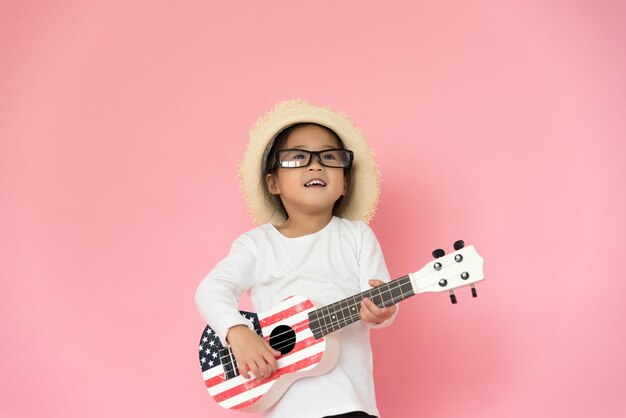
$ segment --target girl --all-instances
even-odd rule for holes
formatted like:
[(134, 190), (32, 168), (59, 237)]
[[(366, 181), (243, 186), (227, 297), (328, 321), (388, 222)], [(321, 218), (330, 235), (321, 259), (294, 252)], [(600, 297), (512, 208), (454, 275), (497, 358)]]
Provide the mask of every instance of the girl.
[[(252, 323), (238, 312), (237, 302), (243, 291), (249, 292), (255, 312), (266, 311), (291, 295), (304, 296), (324, 306), (356, 294), (390, 280), (378, 241), (367, 224), (373, 215), (378, 201), (379, 174), (372, 153), (362, 134), (346, 116), (325, 108), (314, 107), (301, 99), (280, 103), (272, 112), (259, 120), (250, 133), (250, 142), (239, 172), (249, 210), (258, 227), (242, 235), (233, 243), (230, 253), (203, 280), (196, 293), (196, 303), (203, 317), (225, 346), (231, 346), (240, 373), (245, 378), (267, 379), (277, 371), (277, 359), (281, 354), (255, 333)], [(338, 362), (329, 373), (296, 381), (266, 413), (267, 417), (278, 417), (379, 416), (375, 398), (369, 328), (389, 325), (395, 316), (397, 307), (380, 308), (366, 298), (360, 308), (360, 320), (336, 332), (341, 344)]]

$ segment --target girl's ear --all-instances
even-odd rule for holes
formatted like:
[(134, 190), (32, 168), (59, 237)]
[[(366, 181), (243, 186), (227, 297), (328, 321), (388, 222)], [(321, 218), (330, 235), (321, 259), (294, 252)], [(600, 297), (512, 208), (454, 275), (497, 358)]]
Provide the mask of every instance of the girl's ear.
[(266, 175), (265, 179), (269, 192), (274, 195), (278, 195), (280, 194), (280, 190), (276, 181), (276, 180), (275, 176), (270, 173)]

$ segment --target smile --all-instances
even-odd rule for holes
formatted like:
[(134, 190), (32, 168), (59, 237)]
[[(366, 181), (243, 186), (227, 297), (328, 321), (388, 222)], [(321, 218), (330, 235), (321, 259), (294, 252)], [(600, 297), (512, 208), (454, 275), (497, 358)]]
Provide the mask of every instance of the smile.
[(321, 187), (325, 187), (326, 185), (327, 184), (323, 181), (319, 179), (313, 179), (304, 184), (305, 187), (314, 187), (316, 186)]

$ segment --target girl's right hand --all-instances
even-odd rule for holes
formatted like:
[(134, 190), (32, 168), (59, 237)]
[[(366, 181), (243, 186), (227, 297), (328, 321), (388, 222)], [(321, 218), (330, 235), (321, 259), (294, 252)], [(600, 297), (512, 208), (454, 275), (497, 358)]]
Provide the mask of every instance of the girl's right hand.
[(228, 333), (226, 338), (232, 349), (240, 374), (247, 379), (251, 378), (249, 371), (259, 380), (270, 377), (278, 368), (276, 358), (282, 354), (279, 351), (273, 350), (267, 341), (244, 325), (238, 325), (229, 329)]

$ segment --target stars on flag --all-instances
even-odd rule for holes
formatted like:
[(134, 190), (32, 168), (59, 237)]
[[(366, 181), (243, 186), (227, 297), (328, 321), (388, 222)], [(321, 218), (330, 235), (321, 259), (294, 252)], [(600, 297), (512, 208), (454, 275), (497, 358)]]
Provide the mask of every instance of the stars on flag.
[[(202, 369), (203, 372), (221, 364), (219, 359), (220, 357), (220, 350), (224, 349), (219, 338), (213, 329), (207, 326), (203, 331), (199, 347), (199, 358)], [(258, 317), (255, 313), (241, 311), (242, 316), (253, 323), (256, 332), (260, 335), (262, 333)]]

